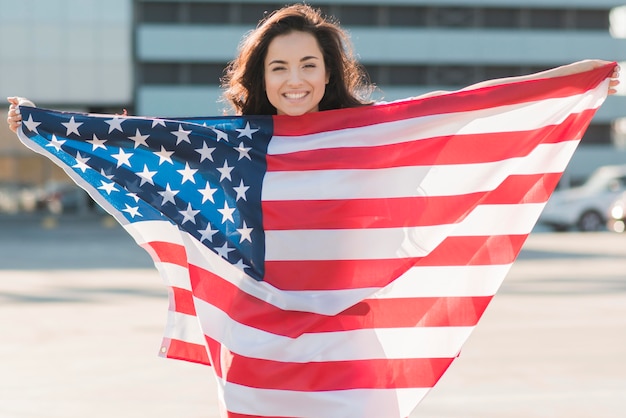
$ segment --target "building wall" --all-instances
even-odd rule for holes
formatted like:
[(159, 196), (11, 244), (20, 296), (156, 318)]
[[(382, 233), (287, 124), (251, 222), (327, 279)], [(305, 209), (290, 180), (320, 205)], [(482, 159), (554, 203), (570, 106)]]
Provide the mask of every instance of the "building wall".
[(132, 76), (132, 0), (0, 0), (0, 92), (0, 97), (16, 95), (30, 98), (40, 106), (75, 107), (81, 108), (92, 107), (128, 106), (133, 99)]

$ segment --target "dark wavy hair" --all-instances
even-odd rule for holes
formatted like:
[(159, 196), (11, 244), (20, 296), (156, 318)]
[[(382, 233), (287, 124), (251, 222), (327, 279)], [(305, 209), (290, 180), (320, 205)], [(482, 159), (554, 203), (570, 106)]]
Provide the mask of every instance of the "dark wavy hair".
[(325, 66), (330, 76), (324, 95), (319, 105), (319, 111), (362, 106), (370, 103), (369, 96), (373, 89), (363, 68), (354, 57), (351, 43), (347, 34), (335, 21), (323, 16), (319, 10), (305, 4), (294, 4), (275, 11), (260, 21), (257, 27), (244, 38), (239, 46), (239, 56), (229, 64), (221, 81), (224, 89), (223, 97), (239, 115), (272, 115), (277, 113), (276, 108), (268, 101), (264, 84), (264, 63), (270, 43), (275, 37), (297, 31), (309, 33), (316, 38), (322, 52)]

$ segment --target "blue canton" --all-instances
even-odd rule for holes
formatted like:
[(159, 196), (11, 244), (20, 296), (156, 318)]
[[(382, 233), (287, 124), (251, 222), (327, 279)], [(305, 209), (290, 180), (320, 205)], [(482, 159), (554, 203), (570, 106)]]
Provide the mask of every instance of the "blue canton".
[[(264, 272), (264, 233), (262, 227), (261, 188), (266, 166), (266, 154), (272, 131), (272, 117), (238, 117), (171, 119), (154, 119), (73, 113), (53, 112), (37, 108), (22, 107), (24, 133), (73, 170), (72, 177), (77, 175), (90, 185), (90, 194), (98, 201), (105, 200), (130, 223), (151, 220), (168, 220), (189, 233), (209, 248), (256, 279), (262, 280)], [(39, 125), (49, 127), (49, 132), (43, 132)]]

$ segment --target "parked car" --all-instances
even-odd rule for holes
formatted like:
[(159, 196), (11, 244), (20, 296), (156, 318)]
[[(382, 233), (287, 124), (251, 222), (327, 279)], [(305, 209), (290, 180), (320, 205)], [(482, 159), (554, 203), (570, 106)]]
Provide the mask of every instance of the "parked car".
[(555, 191), (549, 200), (540, 217), (538, 222), (555, 230), (563, 231), (575, 228), (581, 231), (596, 231), (606, 228), (608, 208), (622, 192), (626, 191), (626, 165), (612, 165), (601, 167), (594, 171), (587, 181), (580, 186)]
[(611, 231), (621, 233), (626, 231), (626, 192), (620, 195), (610, 206), (607, 215), (608, 220), (607, 223), (607, 228)]

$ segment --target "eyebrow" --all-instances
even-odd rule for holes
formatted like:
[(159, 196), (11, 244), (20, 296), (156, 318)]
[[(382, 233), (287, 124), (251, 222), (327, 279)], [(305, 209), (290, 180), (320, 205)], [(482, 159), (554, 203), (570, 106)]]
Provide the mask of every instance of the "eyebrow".
[[(300, 62), (303, 62), (311, 59), (315, 59), (319, 60), (321, 58), (314, 56), (306, 56), (302, 58), (301, 57)], [(268, 65), (275, 64), (285, 64), (288, 62), (284, 60), (280, 60), (276, 59), (278, 60), (272, 60), (272, 61), (268, 63)]]

